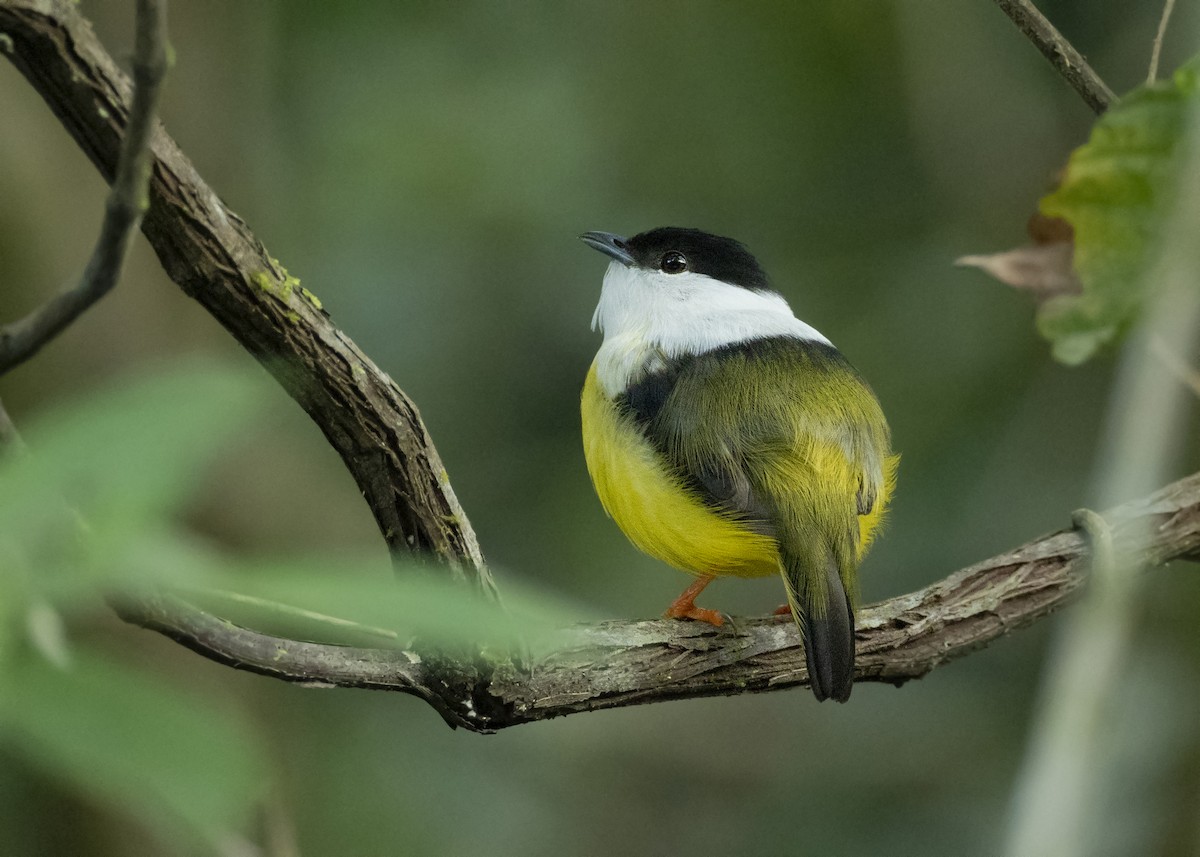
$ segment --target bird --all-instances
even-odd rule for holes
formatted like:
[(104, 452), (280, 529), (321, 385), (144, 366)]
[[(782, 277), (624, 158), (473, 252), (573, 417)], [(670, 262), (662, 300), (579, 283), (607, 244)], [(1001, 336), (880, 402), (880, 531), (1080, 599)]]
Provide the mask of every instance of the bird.
[(745, 244), (693, 228), (659, 227), (628, 237), (594, 230), (579, 236), (585, 243), (610, 258), (591, 326), (604, 335), (580, 395), (583, 445), (588, 471), (604, 510), (639, 550), (696, 577), (663, 616), (723, 625), (722, 613), (695, 605), (696, 596), (716, 577), (783, 577), (788, 603), (776, 612), (792, 614), (802, 638), (811, 688), (817, 700), (847, 701), (853, 686), (858, 565), (879, 528), (894, 487), (899, 457), (892, 452), (890, 430), (876, 394), (829, 339), (796, 316)]

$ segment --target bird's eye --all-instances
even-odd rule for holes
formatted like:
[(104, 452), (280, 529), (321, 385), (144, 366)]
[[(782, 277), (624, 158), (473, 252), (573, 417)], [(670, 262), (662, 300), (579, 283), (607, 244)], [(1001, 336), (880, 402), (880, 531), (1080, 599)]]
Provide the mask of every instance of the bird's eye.
[(681, 253), (677, 251), (668, 251), (661, 259), (660, 268), (664, 273), (673, 274), (681, 273), (687, 270), (688, 265), (686, 257)]

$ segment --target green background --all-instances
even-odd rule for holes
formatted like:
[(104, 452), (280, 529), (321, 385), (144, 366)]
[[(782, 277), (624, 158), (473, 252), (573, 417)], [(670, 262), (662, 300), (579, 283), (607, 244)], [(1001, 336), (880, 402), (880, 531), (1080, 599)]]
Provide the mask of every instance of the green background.
[[(169, 16), (176, 57), (161, 110), (167, 128), (216, 191), (373, 359), (417, 401), (500, 584), (518, 579), (614, 617), (656, 616), (688, 580), (636, 552), (604, 516), (587, 480), (578, 437), (578, 392), (599, 337), (588, 329), (605, 261), (574, 238), (589, 228), (631, 233), (659, 225), (695, 226), (745, 240), (800, 316), (830, 337), (874, 385), (904, 457), (890, 524), (862, 570), (867, 601), (898, 595), (1069, 522), (1069, 510), (1089, 503), (1114, 363), (1112, 353), (1076, 370), (1054, 364), (1032, 325), (1032, 302), (952, 260), (1023, 244), (1025, 221), (1095, 117), (991, 2), (980, 0), (797, 3), (174, 3)], [(252, 717), (280, 775), (282, 803), (305, 855), (797, 853), (997, 854), (1055, 620), (1045, 621), (900, 689), (862, 684), (848, 706), (816, 705), (806, 691), (684, 702), (580, 716), (483, 737), (449, 731), (424, 703), (385, 693), (302, 689), (218, 667), (152, 634), (101, 616), (76, 632)], [(1148, 575), (1122, 719), (1112, 738), (1145, 762), (1138, 778), (1111, 789), (1112, 854), (1200, 854), (1200, 577), (1180, 565)], [(314, 425), (264, 375), (262, 416), (232, 442), (198, 490), (186, 523), (213, 543), (246, 555), (370, 556), (384, 575), (381, 539), (353, 483)], [(100, 224), (105, 185), (12, 66), (0, 64), (0, 320), (15, 318), (78, 275)], [(17, 424), (43, 407), (143, 366), (202, 351), (250, 363), (218, 325), (169, 282), (140, 237), (120, 287), (37, 358), (0, 381), (0, 394)], [(0, 854), (169, 854), (133, 820), (0, 757)], [(1119, 93), (1142, 82), (1160, 4), (1046, 0), (1045, 10)], [(712, 585), (701, 602), (738, 614), (763, 613), (781, 602), (779, 584), (730, 581)], [(111, 54), (124, 61), (132, 51), (132, 4), (83, 3)], [(1186, 2), (1177, 12), (1162, 65), (1167, 72), (1195, 50), (1200, 15)], [(1200, 464), (1195, 440), (1179, 476)]]

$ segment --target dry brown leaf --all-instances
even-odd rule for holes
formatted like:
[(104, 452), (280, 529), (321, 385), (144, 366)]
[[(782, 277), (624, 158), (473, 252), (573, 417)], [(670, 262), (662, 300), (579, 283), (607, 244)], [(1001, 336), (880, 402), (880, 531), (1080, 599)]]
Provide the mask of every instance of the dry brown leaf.
[(1029, 292), (1039, 303), (1057, 295), (1082, 293), (1082, 285), (1073, 267), (1074, 244), (1072, 227), (1067, 221), (1035, 212), (1027, 224), (1027, 230), (1034, 243), (1008, 251), (992, 254), (962, 256), (955, 261), (955, 265), (979, 268), (999, 281), (1016, 289)]

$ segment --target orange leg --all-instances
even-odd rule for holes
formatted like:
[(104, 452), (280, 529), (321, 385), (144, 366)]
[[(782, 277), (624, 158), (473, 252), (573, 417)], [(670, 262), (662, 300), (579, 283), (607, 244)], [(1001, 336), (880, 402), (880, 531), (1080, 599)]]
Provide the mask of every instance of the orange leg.
[(700, 576), (667, 608), (663, 618), (688, 619), (705, 622), (718, 627), (724, 625), (724, 618), (718, 611), (695, 606), (694, 600), (714, 578), (713, 576)]
[(784, 616), (791, 617), (792, 613), (790, 605), (785, 603), (773, 611), (773, 615), (778, 616)]

